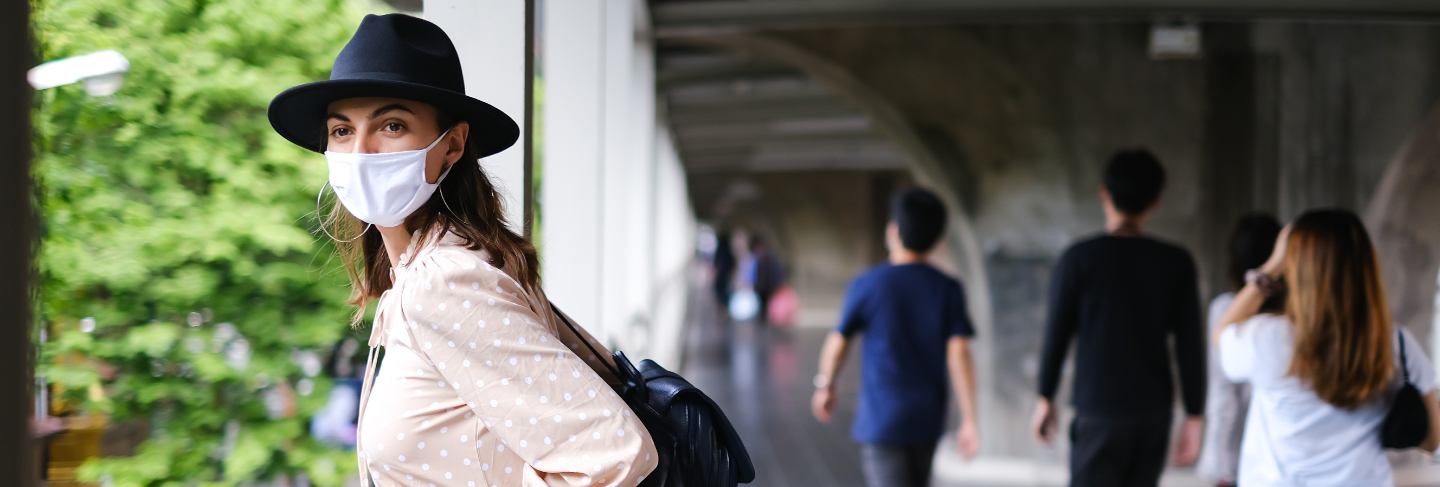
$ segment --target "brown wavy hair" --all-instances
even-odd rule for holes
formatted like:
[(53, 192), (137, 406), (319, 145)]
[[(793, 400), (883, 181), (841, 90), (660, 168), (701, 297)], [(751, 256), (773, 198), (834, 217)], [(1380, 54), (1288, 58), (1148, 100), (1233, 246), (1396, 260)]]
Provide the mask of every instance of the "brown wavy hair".
[(1330, 209), (1306, 212), (1291, 225), (1285, 256), (1285, 278), (1288, 288), (1286, 314), (1294, 329), (1294, 351), (1288, 372), (1307, 384), (1323, 401), (1343, 409), (1355, 409), (1384, 391), (1394, 373), (1392, 342), (1393, 327), (1375, 251), (1364, 225), (1355, 214), (1345, 210)]
[[(535, 298), (541, 317), (553, 313), (541, 287), (540, 266), (536, 249), (530, 241), (509, 229), (503, 199), (492, 181), (478, 162), (479, 155), (467, 139), (464, 154), (454, 164), (427, 203), (405, 220), (404, 224), (410, 232), (420, 232), (422, 240), (427, 236), (448, 232), (460, 237), (467, 249), (487, 251), (492, 265), (514, 278), (529, 295)], [(341, 204), (332, 204), (328, 217), (321, 223), (335, 239), (335, 246), (352, 285), (352, 292), (348, 302), (357, 308), (351, 324), (358, 327), (363, 320), (368, 303), (392, 287), (391, 266), (379, 231), (366, 231), (366, 224), (352, 215)], [(452, 127), (457, 121), (441, 112), (438, 127)]]

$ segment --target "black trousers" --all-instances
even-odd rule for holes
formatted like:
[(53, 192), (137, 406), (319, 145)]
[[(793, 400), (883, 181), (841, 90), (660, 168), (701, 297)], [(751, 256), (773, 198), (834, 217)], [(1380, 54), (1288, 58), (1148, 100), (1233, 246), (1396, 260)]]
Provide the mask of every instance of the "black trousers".
[(861, 452), (862, 469), (868, 487), (925, 487), (929, 485), (934, 456), (938, 445), (933, 443), (910, 446), (892, 446), (869, 444), (862, 445)]
[(1071, 446), (1070, 457), (1070, 486), (1076, 487), (1153, 487), (1157, 485), (1164, 469), (1171, 428), (1171, 416), (1157, 415), (1119, 418), (1088, 415), (1081, 413), (1075, 418), (1070, 427)]

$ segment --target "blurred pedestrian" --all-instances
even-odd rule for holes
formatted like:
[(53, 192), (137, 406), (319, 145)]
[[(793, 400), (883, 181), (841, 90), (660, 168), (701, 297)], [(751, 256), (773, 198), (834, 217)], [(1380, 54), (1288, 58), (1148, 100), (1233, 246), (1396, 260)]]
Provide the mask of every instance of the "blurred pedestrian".
[(730, 302), (733, 289), (737, 260), (732, 245), (732, 237), (728, 231), (720, 231), (716, 237), (716, 246), (712, 261), (712, 290), (719, 304), (719, 308), (723, 310), (727, 308)]
[[(1212, 341), (1209, 351), (1205, 421), (1205, 437), (1196, 469), (1199, 476), (1222, 487), (1236, 485), (1242, 436), (1250, 393), (1248, 385), (1230, 381), (1221, 370), (1217, 352)], [(1227, 310), (1235, 295), (1245, 284), (1244, 276), (1247, 270), (1260, 267), (1269, 256), (1282, 226), (1272, 215), (1254, 213), (1246, 215), (1239, 220), (1230, 235), (1226, 271), (1231, 286), (1230, 290), (1220, 294), (1211, 301), (1207, 314), (1207, 328), (1212, 335), (1218, 330), (1222, 315)], [(1283, 312), (1283, 296), (1276, 296), (1267, 300), (1260, 312), (1273, 314)]]
[(310, 425), (311, 436), (319, 441), (335, 446), (346, 448), (354, 448), (356, 443), (356, 428), (359, 411), (358, 407), (363, 384), (362, 375), (365, 357), (361, 353), (361, 344), (355, 337), (345, 336), (332, 347), (332, 352), (325, 368), (325, 375), (333, 380), (333, 384), (325, 404), (321, 409), (315, 412)]
[(768, 320), (770, 303), (776, 291), (784, 285), (785, 279), (783, 267), (778, 259), (772, 252), (762, 237), (756, 235), (751, 237), (749, 244), (749, 254), (745, 271), (746, 279), (753, 291), (758, 302), (757, 316), (760, 323)]
[[(1250, 383), (1252, 394), (1241, 451), (1238, 484), (1242, 486), (1393, 486), (1392, 470), (1382, 447), (1381, 428), (1402, 384), (1409, 382), (1422, 395), (1419, 400), (1429, 423), (1418, 446), (1432, 454), (1440, 443), (1440, 406), (1436, 400), (1435, 373), (1420, 341), (1392, 321), (1373, 244), (1359, 218), (1347, 210), (1318, 210), (1304, 213), (1281, 234), (1268, 261), (1246, 275), (1246, 286), (1236, 294), (1215, 336), (1222, 368), (1228, 379)], [(1284, 315), (1260, 314), (1264, 301), (1283, 294), (1286, 302)]]
[(1058, 416), (1054, 402), (1062, 368), (1072, 341), (1076, 350), (1073, 393), (1076, 416), (1070, 427), (1070, 485), (1075, 486), (1156, 486), (1160, 480), (1170, 436), (1175, 395), (1172, 383), (1171, 338), (1178, 367), (1183, 408), (1186, 415), (1175, 446), (1174, 461), (1180, 465), (1194, 462), (1202, 435), (1205, 383), (1205, 342), (1200, 316), (1196, 269), (1189, 253), (1181, 247), (1146, 236), (1142, 227), (1157, 207), (1165, 184), (1165, 171), (1150, 151), (1130, 148), (1113, 154), (1105, 170), (1099, 194), (1106, 221), (1105, 233), (1073, 244), (1063, 253), (1053, 273), (1039, 375), (1039, 396), (1032, 424), (1034, 435), (1044, 444), (1053, 441)]
[(812, 403), (813, 414), (821, 423), (830, 421), (833, 410), (836, 380), (854, 340), (861, 338), (861, 391), (851, 436), (862, 445), (861, 466), (869, 487), (902, 487), (927, 486), (929, 481), (934, 454), (944, 429), (947, 406), (947, 379), (956, 396), (960, 411), (960, 425), (956, 433), (957, 448), (966, 459), (975, 456), (980, 445), (970, 341), (975, 337), (961, 283), (927, 263), (942, 236), (946, 220), (946, 209), (937, 195), (922, 189), (909, 189), (895, 197), (885, 235), (890, 261), (858, 276), (850, 285), (845, 297), (839, 327), (826, 338), (821, 354)]

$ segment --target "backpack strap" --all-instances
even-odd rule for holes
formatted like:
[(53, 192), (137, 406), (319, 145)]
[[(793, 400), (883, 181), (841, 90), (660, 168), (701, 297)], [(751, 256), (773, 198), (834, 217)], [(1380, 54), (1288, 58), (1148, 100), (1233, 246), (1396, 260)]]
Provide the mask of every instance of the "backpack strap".
[(604, 356), (600, 354), (578, 329), (568, 316), (556, 307), (553, 301), (546, 300), (556, 316), (560, 318), (561, 322), (565, 324), (577, 338), (592, 354), (612, 375), (616, 380), (624, 381), (625, 376)]
[(1408, 384), (1410, 381), (1408, 373), (1408, 360), (1406, 356), (1406, 346), (1403, 328), (1396, 331), (1399, 338), (1399, 344), (1400, 358), (1402, 373), (1402, 377), (1405, 384)]

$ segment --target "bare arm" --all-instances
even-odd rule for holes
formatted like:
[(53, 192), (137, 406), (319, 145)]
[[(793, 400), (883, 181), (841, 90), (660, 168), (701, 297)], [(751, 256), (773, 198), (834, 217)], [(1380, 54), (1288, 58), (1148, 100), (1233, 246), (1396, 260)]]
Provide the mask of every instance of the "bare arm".
[(1263, 292), (1255, 284), (1246, 284), (1235, 296), (1232, 302), (1222, 316), (1220, 323), (1216, 326), (1214, 334), (1211, 338), (1218, 348), (1222, 333), (1231, 326), (1247, 321), (1258, 313), (1266, 298)]
[[(1220, 337), (1226, 329), (1233, 325), (1247, 321), (1258, 313), (1267, 298), (1262, 289), (1252, 283), (1247, 283), (1235, 296), (1230, 306), (1222, 316), (1221, 322), (1216, 328), (1212, 339), (1218, 347)], [(1259, 270), (1274, 279), (1280, 279), (1283, 269), (1285, 250), (1288, 243), (1289, 228), (1287, 225), (1281, 232), (1277, 238), (1272, 254)]]
[(973, 371), (973, 361), (968, 339), (961, 337), (952, 337), (948, 340), (947, 349), (947, 362), (953, 389), (956, 396), (963, 422), (978, 422), (977, 409), (975, 405), (975, 383)]
[(953, 336), (947, 342), (947, 362), (952, 385), (961, 414), (961, 425), (957, 435), (958, 445), (962, 454), (968, 458), (973, 457), (978, 450), (979, 443), (978, 434), (978, 412), (975, 399), (975, 382), (973, 370), (973, 361), (968, 338)]
[(821, 350), (818, 371), (816, 378), (816, 390), (812, 400), (812, 411), (817, 420), (825, 422), (830, 421), (834, 400), (834, 385), (846, 359), (850, 345), (848, 339), (843, 335), (837, 332), (831, 332), (826, 338)]
[(832, 389), (848, 355), (849, 343), (848, 339), (839, 333), (833, 332), (828, 334), (822, 348), (818, 372), (819, 376), (826, 378), (827, 385)]

